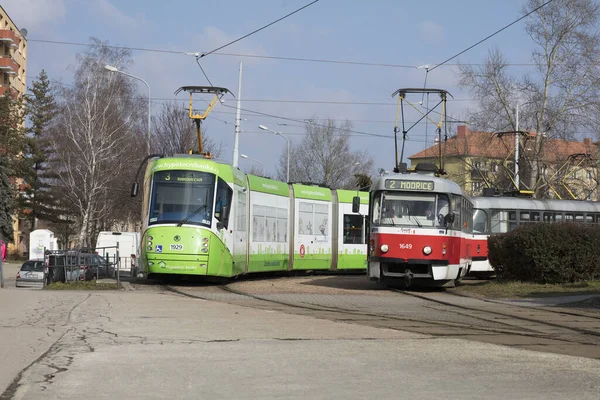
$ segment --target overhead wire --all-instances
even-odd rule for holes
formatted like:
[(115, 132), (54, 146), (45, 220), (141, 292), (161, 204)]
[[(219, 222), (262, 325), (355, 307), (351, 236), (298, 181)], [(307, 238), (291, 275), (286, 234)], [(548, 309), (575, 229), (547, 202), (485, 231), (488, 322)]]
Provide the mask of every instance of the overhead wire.
[(436, 65), (428, 71), (432, 71), (438, 67), (459, 56), (501, 32), (513, 25), (519, 22), (530, 15), (544, 7), (555, 0), (548, 0), (548, 1), (539, 6), (507, 25), (467, 48), (442, 62)]
[[(247, 58), (267, 59), (289, 61), (335, 64), (365, 66), (410, 69), (415, 69), (416, 65), (371, 62), (348, 60), (336, 60), (296, 57), (274, 56), (239, 53), (226, 53), (216, 52), (212, 54), (218, 56), (223, 56)], [(187, 52), (163, 49), (110, 45), (102, 45), (103, 47), (126, 50), (148, 52), (153, 52), (166, 54), (185, 55)], [(27, 42), (77, 46), (86, 47), (96, 47), (99, 45), (88, 43), (50, 40), (29, 38)], [(519, 67), (532, 67), (538, 65), (534, 63), (507, 63), (506, 66)], [(469, 63), (457, 64), (441, 63), (437, 66), (445, 66), (449, 67), (463, 65), (479, 66), (485, 64), (479, 63)]]
[(267, 28), (268, 27), (273, 25), (282, 20), (287, 18), (312, 5), (320, 0), (315, 0), (310, 3), (270, 23), (243, 36), (239, 38), (217, 48), (206, 53), (202, 53), (198, 58), (202, 58), (215, 52), (231, 45), (246, 38)]

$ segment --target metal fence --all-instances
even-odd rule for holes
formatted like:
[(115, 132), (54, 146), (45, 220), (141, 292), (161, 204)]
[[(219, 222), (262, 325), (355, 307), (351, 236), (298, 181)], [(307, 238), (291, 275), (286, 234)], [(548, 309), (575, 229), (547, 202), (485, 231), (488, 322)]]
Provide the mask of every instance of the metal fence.
[(89, 248), (83, 248), (64, 250), (47, 250), (44, 252), (46, 269), (45, 284), (49, 284), (55, 282), (60, 282), (67, 283), (77, 281), (86, 281), (104, 279), (115, 279), (120, 286), (120, 268), (118, 267), (119, 257), (118, 246), (97, 249)]

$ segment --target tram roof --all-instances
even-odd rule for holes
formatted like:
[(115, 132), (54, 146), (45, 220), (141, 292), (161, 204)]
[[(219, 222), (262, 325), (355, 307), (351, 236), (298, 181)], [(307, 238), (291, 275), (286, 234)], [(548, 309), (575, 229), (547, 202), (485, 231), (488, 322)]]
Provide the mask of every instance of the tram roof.
[(413, 189), (409, 186), (397, 190), (415, 191), (416, 192), (430, 191), (436, 193), (450, 193), (463, 196), (468, 197), (458, 184), (450, 180), (444, 178), (438, 177), (431, 173), (410, 172), (412, 173), (392, 173), (380, 176), (373, 183), (371, 187), (371, 191), (382, 190), (392, 191), (396, 189), (389, 187), (389, 182), (386, 187), (386, 182), (391, 181), (410, 182), (433, 183), (433, 188), (424, 190), (416, 188)]
[(577, 212), (600, 212), (600, 202), (569, 200), (542, 199), (544, 200), (534, 199), (529, 199), (509, 197), (473, 197), (472, 199), (475, 208), (484, 209), (524, 210), (539, 210)]

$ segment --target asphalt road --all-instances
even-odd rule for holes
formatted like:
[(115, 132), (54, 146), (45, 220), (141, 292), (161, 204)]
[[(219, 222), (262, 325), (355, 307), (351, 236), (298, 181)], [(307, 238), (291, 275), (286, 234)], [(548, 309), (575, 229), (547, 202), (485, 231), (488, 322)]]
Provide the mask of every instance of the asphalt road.
[(149, 291), (117, 292), (56, 292), (33, 290), (0, 290), (0, 391), (2, 399), (109, 398), (299, 399), (418, 398), (502, 399), (511, 398), (546, 399), (596, 399), (600, 390), (600, 360), (530, 351), (449, 337), (440, 337), (326, 319), (186, 297), (155, 287)]

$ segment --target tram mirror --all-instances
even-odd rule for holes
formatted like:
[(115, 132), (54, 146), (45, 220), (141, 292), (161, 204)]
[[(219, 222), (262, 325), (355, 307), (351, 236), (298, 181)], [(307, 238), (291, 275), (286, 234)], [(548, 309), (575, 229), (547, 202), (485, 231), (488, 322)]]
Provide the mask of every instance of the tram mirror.
[(353, 196), (352, 207), (352, 212), (354, 213), (358, 213), (360, 209), (360, 198), (359, 196), (355, 196), (354, 198)]
[(139, 186), (137, 182), (135, 182), (132, 184), (131, 191), (131, 197), (136, 197), (138, 193)]
[(453, 224), (455, 219), (455, 214), (452, 212), (445, 216), (445, 220), (446, 224)]

